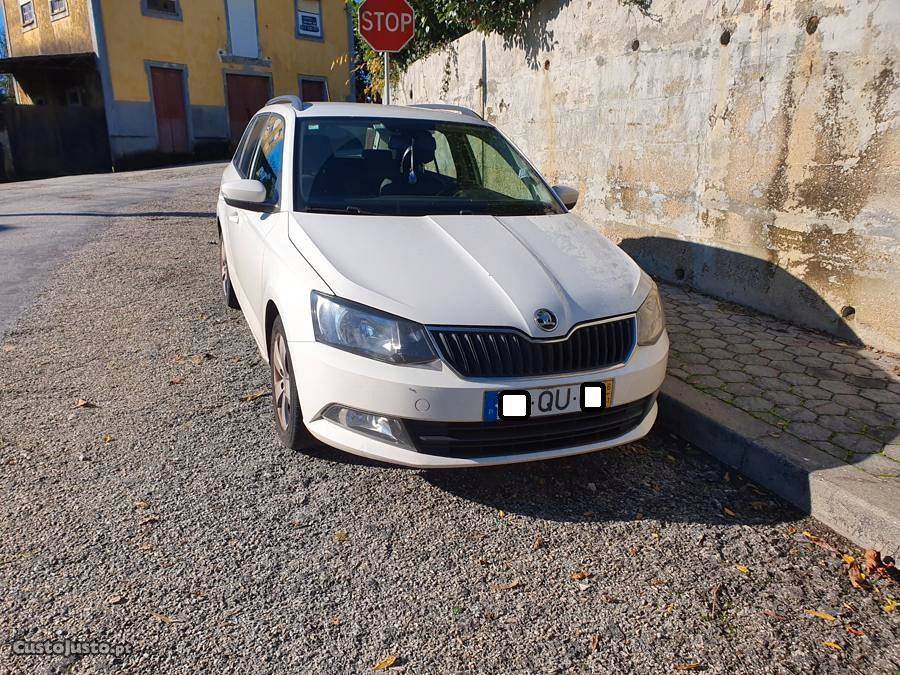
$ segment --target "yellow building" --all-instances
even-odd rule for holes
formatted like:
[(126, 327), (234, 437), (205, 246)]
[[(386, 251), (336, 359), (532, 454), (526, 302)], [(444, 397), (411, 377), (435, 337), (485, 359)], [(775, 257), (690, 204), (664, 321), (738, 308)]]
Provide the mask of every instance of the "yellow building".
[(218, 155), (238, 139), (251, 115), (273, 95), (295, 94), (306, 100), (354, 100), (350, 53), (353, 48), (352, 22), (343, 0), (2, 0), (10, 58), (0, 59), (0, 71), (13, 74), (17, 103), (95, 108), (104, 112), (113, 162), (119, 166), (144, 158), (165, 155)]

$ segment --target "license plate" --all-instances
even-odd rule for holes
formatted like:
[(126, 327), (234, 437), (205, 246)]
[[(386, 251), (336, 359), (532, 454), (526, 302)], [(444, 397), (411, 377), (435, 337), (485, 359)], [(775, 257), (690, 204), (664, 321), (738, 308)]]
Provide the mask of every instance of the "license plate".
[[(567, 385), (552, 387), (501, 392), (505, 394), (515, 393), (525, 394), (530, 403), (527, 417), (543, 417), (582, 412), (586, 397), (593, 402), (590, 409), (598, 409), (608, 407), (612, 404), (613, 380)], [(500, 405), (500, 391), (492, 391), (484, 393), (483, 421), (498, 421), (502, 419)], [(596, 406), (597, 396), (585, 397), (585, 387), (602, 387), (601, 407)]]

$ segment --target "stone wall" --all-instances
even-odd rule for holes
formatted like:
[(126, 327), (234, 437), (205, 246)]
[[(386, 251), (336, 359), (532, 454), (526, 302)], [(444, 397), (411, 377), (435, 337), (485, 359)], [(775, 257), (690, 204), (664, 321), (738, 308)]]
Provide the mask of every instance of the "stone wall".
[(889, 350), (900, 351), (900, 100), (897, 66), (900, 49), (900, 2), (884, 0), (728, 0), (721, 2), (654, 1), (649, 16), (611, 0), (542, 1), (523, 40), (469, 34), (441, 53), (413, 64), (396, 91), (398, 103), (442, 101), (470, 106), (496, 124), (525, 151), (551, 182), (575, 185), (583, 195), (576, 212), (618, 242), (652, 274), (812, 327)]

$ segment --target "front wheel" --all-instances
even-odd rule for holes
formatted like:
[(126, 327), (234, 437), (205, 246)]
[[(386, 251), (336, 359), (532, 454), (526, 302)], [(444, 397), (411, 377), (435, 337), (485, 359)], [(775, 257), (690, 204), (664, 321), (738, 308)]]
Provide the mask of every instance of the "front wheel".
[(285, 446), (295, 450), (308, 448), (316, 442), (305, 426), (299, 404), (297, 385), (288, 345), (280, 317), (276, 317), (272, 330), (269, 348), (270, 362), (270, 369), (272, 377), (273, 401), (277, 428), (281, 439)]

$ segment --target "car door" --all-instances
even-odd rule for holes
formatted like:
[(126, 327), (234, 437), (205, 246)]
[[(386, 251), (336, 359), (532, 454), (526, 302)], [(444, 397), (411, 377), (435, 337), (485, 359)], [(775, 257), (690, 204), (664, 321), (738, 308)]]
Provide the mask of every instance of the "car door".
[(232, 256), (247, 307), (256, 319), (255, 325), (259, 326), (264, 315), (263, 300), (263, 264), (265, 248), (265, 238), (282, 215), (280, 211), (282, 185), (285, 131), (286, 124), (283, 116), (274, 113), (266, 115), (261, 125), (261, 132), (249, 168), (248, 179), (261, 181), (266, 190), (266, 200), (255, 209), (246, 208), (236, 209), (239, 221), (232, 224), (233, 237), (232, 241), (233, 251)]
[[(226, 255), (228, 260), (230, 276), (238, 298), (242, 305), (246, 304), (245, 290), (239, 267), (238, 253), (243, 245), (241, 241), (247, 220), (242, 214), (243, 208), (223, 202), (220, 224), (225, 234)], [(263, 128), (268, 117), (268, 113), (255, 116), (249, 123), (239, 144), (231, 165), (227, 169), (223, 178), (225, 181), (248, 178)]]

